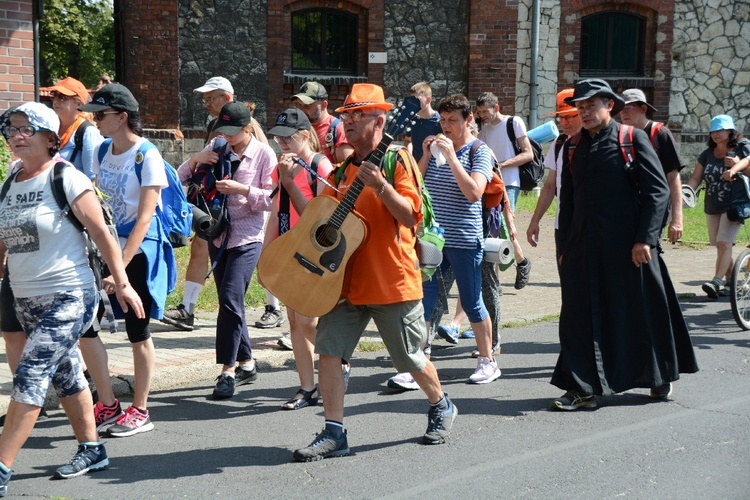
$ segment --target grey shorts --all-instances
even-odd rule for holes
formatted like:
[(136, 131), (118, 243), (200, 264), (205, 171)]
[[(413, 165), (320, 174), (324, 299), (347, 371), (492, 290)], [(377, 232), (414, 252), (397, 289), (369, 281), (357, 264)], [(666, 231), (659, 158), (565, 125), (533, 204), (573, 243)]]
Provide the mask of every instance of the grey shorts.
[(346, 300), (335, 309), (319, 319), (315, 344), (317, 354), (339, 357), (346, 361), (350, 360), (362, 335), (372, 318), (390, 355), (393, 364), (398, 372), (420, 372), (426, 367), (427, 360), (421, 348), (426, 341), (427, 335), (423, 309), (421, 300), (385, 305), (377, 305), (355, 306)]
[(27, 341), (14, 376), (11, 398), (15, 401), (39, 407), (43, 406), (50, 380), (60, 398), (71, 396), (78, 393), (87, 387), (77, 343), (81, 336), (91, 324), (98, 304), (98, 295), (93, 287), (26, 298), (15, 298), (17, 316), (26, 333)]

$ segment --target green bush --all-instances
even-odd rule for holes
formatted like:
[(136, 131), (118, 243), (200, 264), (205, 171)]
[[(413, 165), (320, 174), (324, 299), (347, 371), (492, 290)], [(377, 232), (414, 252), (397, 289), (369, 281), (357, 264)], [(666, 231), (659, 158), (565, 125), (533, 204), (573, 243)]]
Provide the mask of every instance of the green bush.
[(3, 137), (0, 137), (0, 182), (4, 181), (7, 175), (7, 173), (11, 160), (11, 154), (9, 146)]

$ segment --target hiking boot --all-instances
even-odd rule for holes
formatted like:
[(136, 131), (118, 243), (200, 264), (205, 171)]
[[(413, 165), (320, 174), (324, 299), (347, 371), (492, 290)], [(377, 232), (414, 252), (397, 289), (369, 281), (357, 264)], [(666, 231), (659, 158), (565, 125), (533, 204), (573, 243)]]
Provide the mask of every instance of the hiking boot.
[(109, 407), (98, 401), (94, 407), (95, 422), (97, 427), (97, 431), (101, 431), (106, 426), (116, 422), (119, 417), (124, 413), (121, 407), (119, 400), (115, 399), (115, 405)]
[(284, 335), (277, 341), (277, 345), (283, 349), (291, 351), (293, 351), (293, 348), (291, 339), (291, 335), (292, 334), (288, 333)]
[(457, 326), (451, 325), (447, 327), (440, 324), (437, 328), (437, 332), (439, 336), (451, 344), (456, 345), (458, 344), (459, 335), (459, 331)]
[(407, 372), (403, 372), (396, 375), (390, 378), (387, 382), (387, 386), (392, 389), (408, 391), (421, 389), (415, 381), (411, 374)]
[(12, 473), (11, 469), (7, 473), (0, 471), (0, 497), (4, 497), (7, 493), (7, 486), (10, 480)]
[(235, 376), (234, 380), (236, 386), (243, 385), (255, 381), (257, 378), (257, 370), (256, 365), (253, 361), (252, 369), (248, 370), (244, 369), (241, 364), (235, 368)]
[(433, 445), (445, 443), (450, 434), (451, 427), (458, 413), (457, 407), (452, 403), (445, 394), (445, 399), (449, 407), (441, 412), (436, 406), (431, 406), (428, 415), (428, 426), (422, 440), (422, 444)]
[(148, 411), (144, 413), (131, 405), (126, 412), (117, 419), (116, 424), (108, 429), (109, 435), (113, 437), (128, 437), (136, 434), (153, 430), (154, 426), (150, 419)]
[(77, 452), (68, 464), (57, 469), (53, 478), (60, 479), (67, 479), (80, 476), (90, 471), (96, 471), (106, 469), (109, 463), (104, 445), (100, 444), (95, 446), (79, 444)]
[(255, 322), (255, 327), (258, 328), (265, 329), (277, 327), (283, 324), (285, 320), (280, 309), (275, 308), (270, 305), (265, 305), (265, 311), (260, 320)]
[(580, 409), (591, 408), (595, 408), (597, 405), (594, 395), (590, 394), (580, 393), (574, 390), (572, 390), (567, 392), (559, 398), (553, 401), (551, 406), (553, 410), (570, 411), (574, 411)]
[(667, 383), (660, 386), (650, 389), (650, 398), (657, 400), (668, 400), (670, 395), (672, 394), (672, 383)]
[(319, 460), (325, 458), (348, 456), (350, 452), (348, 445), (346, 429), (339, 440), (329, 434), (328, 430), (324, 428), (323, 430), (308, 447), (299, 449), (294, 451), (293, 456), (294, 460), (300, 462), (309, 462)]
[(702, 285), (702, 290), (706, 293), (709, 298), (714, 299), (718, 299), (720, 290), (724, 285), (722, 280), (715, 276), (712, 280), (707, 282)]
[(190, 331), (194, 330), (194, 315), (189, 313), (188, 312), (183, 304), (181, 304), (174, 308), (167, 309), (163, 314), (162, 322), (184, 331)]
[(501, 372), (497, 365), (497, 361), (490, 361), (489, 357), (482, 356), (477, 357), (477, 367), (475, 371), (469, 378), (469, 383), (478, 384), (484, 384), (492, 382), (501, 376)]
[(530, 275), (531, 265), (531, 260), (525, 257), (523, 262), (516, 265), (516, 277), (514, 287), (517, 291), (523, 288), (528, 284)]
[(215, 388), (212, 394), (214, 399), (226, 399), (231, 397), (234, 395), (235, 387), (235, 378), (223, 373), (216, 378), (216, 383)]

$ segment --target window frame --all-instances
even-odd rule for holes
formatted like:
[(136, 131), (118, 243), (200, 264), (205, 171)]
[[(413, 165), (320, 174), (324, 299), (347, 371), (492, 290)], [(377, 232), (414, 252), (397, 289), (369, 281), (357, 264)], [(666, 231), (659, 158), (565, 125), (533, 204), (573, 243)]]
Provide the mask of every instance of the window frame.
[[(291, 71), (295, 74), (317, 74), (350, 76), (357, 75), (360, 51), (358, 44), (359, 28), (359, 16), (346, 10), (331, 8), (311, 8), (294, 11), (291, 16)], [(311, 15), (312, 14), (321, 14), (321, 20), (319, 34), (321, 42), (318, 56), (321, 63), (319, 67), (299, 66), (295, 64), (295, 19), (301, 16)], [(342, 45), (349, 45), (349, 58), (352, 63), (351, 67), (345, 68), (330, 68), (327, 53), (327, 40), (323, 35), (329, 30), (327, 26), (328, 17), (334, 14), (341, 21), (351, 22), (352, 26), (349, 32), (350, 41), (344, 40)]]
[[(586, 16), (581, 19), (579, 74), (583, 76), (633, 76), (640, 77), (645, 76), (646, 44), (647, 19), (643, 16), (634, 13), (614, 10), (605, 10)], [(635, 51), (636, 60), (634, 69), (613, 69), (615, 35), (614, 25), (615, 19), (623, 17), (631, 18), (636, 21), (639, 31), (636, 42)], [(604, 16), (606, 20), (606, 38), (604, 52), (605, 63), (603, 68), (585, 68), (586, 56), (591, 44), (587, 44), (587, 36), (584, 32), (587, 22)]]

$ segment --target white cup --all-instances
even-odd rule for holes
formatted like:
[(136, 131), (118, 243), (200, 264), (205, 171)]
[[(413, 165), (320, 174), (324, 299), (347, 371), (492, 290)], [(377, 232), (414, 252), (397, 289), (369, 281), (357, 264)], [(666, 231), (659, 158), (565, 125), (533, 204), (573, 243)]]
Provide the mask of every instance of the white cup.
[(446, 162), (445, 158), (443, 154), (439, 149), (436, 142), (433, 141), (430, 146), (430, 151), (433, 157), (435, 158), (436, 166), (440, 166), (445, 164)]

